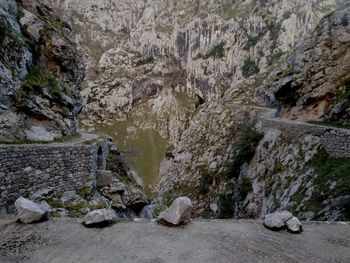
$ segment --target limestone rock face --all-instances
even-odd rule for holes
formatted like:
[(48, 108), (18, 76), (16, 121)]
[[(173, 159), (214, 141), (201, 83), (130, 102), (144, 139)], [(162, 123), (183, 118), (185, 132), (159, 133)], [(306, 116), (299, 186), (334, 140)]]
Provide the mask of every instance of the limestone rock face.
[(154, 0), (150, 1), (136, 0), (121, 0), (117, 2), (109, 0), (86, 1), (66, 0), (41, 0), (73, 25), (79, 50), (85, 55), (83, 59), (87, 68), (86, 89), (82, 92), (86, 103), (83, 116), (94, 121), (110, 122), (115, 119), (125, 119), (130, 112), (138, 126), (155, 128), (162, 136), (170, 138), (172, 144), (176, 144), (187, 127), (195, 112), (196, 99), (210, 101), (222, 98), (229, 99), (254, 99), (254, 87), (259, 86), (263, 79), (259, 74), (265, 75), (290, 53), (305, 33), (314, 28), (323, 16), (336, 8), (338, 1), (329, 0), (310, 1), (306, 0), (294, 1), (283, 0), (253, 1), (248, 0), (232, 1), (223, 0), (219, 1), (204, 0), (195, 2), (188, 0), (174, 1)]
[(52, 10), (38, 1), (21, 1), (9, 0), (0, 2), (0, 30), (1, 34), (0, 45), (0, 141), (51, 141), (55, 138), (76, 133), (76, 123), (77, 117), (82, 108), (82, 96), (80, 95), (81, 83), (84, 77), (84, 67), (76, 53), (71, 30), (68, 25), (52, 14)]
[(285, 227), (287, 221), (293, 218), (293, 216), (290, 212), (286, 211), (281, 211), (283, 212), (277, 212), (270, 214), (266, 215), (264, 221), (264, 225), (268, 228), (274, 230), (278, 230), (284, 227)]
[[(303, 120), (324, 121), (336, 122), (344, 124), (350, 124), (350, 110), (348, 93), (350, 89), (350, 12), (350, 6), (348, 5), (325, 17), (318, 25), (314, 31), (306, 35), (305, 39), (301, 41), (288, 59), (286, 64), (278, 69), (268, 86), (272, 88), (273, 96), (282, 107), (281, 113), (284, 117)], [(262, 89), (268, 90), (264, 85)]]
[(88, 214), (84, 216), (84, 224), (87, 226), (92, 226), (96, 225), (109, 223), (113, 220), (113, 216), (112, 212), (106, 209), (99, 209), (88, 213)]
[(22, 197), (21, 197), (16, 200), (15, 205), (16, 208), (18, 212), (18, 217), (21, 222), (27, 224), (37, 222), (43, 220), (47, 215), (48, 211), (44, 210), (42, 206), (40, 206), (29, 200)]
[(158, 217), (159, 222), (176, 226), (183, 224), (187, 224), (190, 222), (192, 207), (192, 203), (190, 199), (186, 197), (180, 197), (176, 199), (175, 199), (171, 206), (164, 211), (160, 213), (159, 218)]

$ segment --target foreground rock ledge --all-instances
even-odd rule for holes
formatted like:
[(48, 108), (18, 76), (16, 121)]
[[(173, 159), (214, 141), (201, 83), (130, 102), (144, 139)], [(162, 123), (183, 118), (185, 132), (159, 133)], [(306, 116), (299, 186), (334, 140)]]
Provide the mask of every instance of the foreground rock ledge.
[(44, 209), (37, 204), (25, 198), (21, 197), (16, 200), (15, 205), (16, 208), (18, 212), (18, 219), (23, 223), (28, 224), (36, 222), (39, 222), (44, 220), (47, 219), (48, 211)]
[(187, 197), (179, 197), (173, 201), (172, 205), (164, 211), (160, 213), (158, 220), (159, 223), (162, 224), (166, 225), (175, 226), (184, 225), (189, 223), (191, 218), (191, 214), (193, 206), (191, 200)]

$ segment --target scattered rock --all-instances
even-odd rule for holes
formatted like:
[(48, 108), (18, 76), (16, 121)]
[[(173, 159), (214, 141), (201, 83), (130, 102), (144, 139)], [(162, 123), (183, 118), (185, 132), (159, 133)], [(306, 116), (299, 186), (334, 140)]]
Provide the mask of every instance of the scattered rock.
[(35, 203), (29, 200), (22, 197), (21, 197), (16, 200), (15, 205), (16, 208), (18, 212), (18, 217), (21, 222), (27, 224), (41, 221), (47, 218), (47, 210), (45, 210), (41, 207)]
[(280, 211), (282, 212), (277, 212), (270, 214), (266, 215), (264, 221), (264, 226), (272, 230), (280, 230), (286, 227), (288, 231), (292, 233), (301, 233), (302, 231), (302, 224), (299, 220), (299, 219), (293, 216), (290, 212), (286, 211)]
[(104, 209), (99, 209), (88, 213), (88, 214), (84, 216), (84, 222), (85, 226), (89, 227), (98, 226), (102, 226), (107, 225), (111, 223), (113, 219), (113, 215), (110, 210)]
[(180, 197), (176, 199), (175, 199), (171, 206), (164, 211), (160, 213), (158, 222), (162, 224), (168, 225), (179, 226), (177, 225), (187, 224), (190, 222), (191, 214), (193, 206), (191, 200), (187, 197)]
[(112, 184), (112, 179), (113, 175), (112, 171), (104, 170), (100, 170), (98, 171), (97, 172), (97, 187), (100, 188), (113, 185)]
[(266, 215), (264, 221), (264, 226), (272, 230), (279, 230), (285, 227), (286, 221), (287, 221), (293, 217), (293, 216), (290, 212), (286, 211), (280, 211), (282, 212), (277, 212), (270, 214)]
[(144, 206), (148, 205), (148, 201), (147, 198), (144, 193), (137, 189), (132, 189), (130, 194), (128, 195), (126, 205), (137, 213), (139, 213), (142, 209)]
[(292, 233), (301, 233), (302, 231), (302, 224), (299, 220), (298, 218), (294, 217), (292, 217), (292, 218), (286, 221), (286, 226), (288, 231)]
[(54, 187), (46, 187), (48, 188), (41, 189), (35, 192), (31, 193), (30, 198), (32, 200), (36, 202), (41, 202), (41, 201), (46, 199), (47, 198), (51, 198), (55, 195), (56, 191)]

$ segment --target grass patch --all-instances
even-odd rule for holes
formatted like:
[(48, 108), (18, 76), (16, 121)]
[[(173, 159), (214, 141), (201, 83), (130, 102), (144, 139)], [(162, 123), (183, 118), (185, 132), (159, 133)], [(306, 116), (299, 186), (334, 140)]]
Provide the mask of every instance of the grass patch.
[(262, 138), (263, 134), (259, 132), (254, 128), (253, 124), (247, 124), (240, 127), (238, 140), (234, 143), (234, 147), (236, 150), (236, 155), (227, 165), (225, 176), (227, 178), (236, 178), (239, 176), (241, 167), (243, 164), (249, 162), (253, 157), (255, 153), (255, 149)]
[(218, 58), (222, 58), (224, 55), (224, 50), (225, 42), (223, 41), (221, 42), (220, 43), (216, 45), (210, 50), (209, 55), (215, 59)]
[(244, 199), (247, 195), (248, 193), (253, 191), (252, 182), (251, 184), (251, 179), (246, 177), (239, 180), (238, 185), (238, 190), (243, 198)]
[(241, 68), (242, 74), (245, 78), (249, 78), (249, 77), (258, 73), (259, 73), (260, 70), (258, 66), (255, 62), (256, 61), (251, 60), (251, 58), (247, 58), (244, 62), (244, 63)]
[(290, 198), (290, 201), (296, 202), (298, 203), (302, 201), (304, 197), (304, 194), (299, 191), (297, 191), (297, 192), (293, 194)]
[(200, 187), (199, 192), (202, 194), (204, 194), (208, 192), (209, 191), (209, 187), (212, 183), (213, 181), (213, 177), (209, 170), (207, 169), (203, 169), (201, 172)]
[(137, 67), (149, 64), (154, 63), (155, 60), (154, 59), (152, 56), (149, 56), (138, 60), (136, 63), (136, 67)]
[(89, 197), (90, 197), (91, 191), (92, 190), (88, 187), (83, 187), (81, 188), (76, 190), (76, 193), (80, 196), (85, 199)]
[(235, 204), (233, 198), (233, 194), (223, 193), (218, 195), (219, 199), (218, 201), (219, 209), (219, 213), (218, 218), (223, 219), (228, 219), (233, 217), (235, 209)]
[[(308, 201), (306, 205), (306, 209), (313, 212), (318, 213), (322, 210), (324, 201), (333, 198), (350, 194), (350, 178), (349, 174), (350, 168), (350, 158), (337, 158), (331, 157), (327, 154), (325, 150), (321, 150), (314, 158), (314, 159), (310, 161), (309, 166), (313, 168), (317, 175), (313, 180), (313, 184), (315, 188), (310, 199)], [(334, 189), (330, 189), (330, 184), (336, 183)]]
[(334, 123), (327, 122), (317, 121), (309, 121), (306, 123), (317, 125), (332, 127), (337, 128), (350, 129), (350, 125), (345, 125)]
[(38, 70), (34, 70), (28, 74), (22, 83), (22, 87), (24, 90), (31, 91), (42, 91), (43, 89), (47, 89), (52, 96), (58, 96), (61, 92), (61, 90), (59, 82), (55, 76), (49, 71), (45, 69), (36, 69)]
[(248, 39), (246, 45), (244, 46), (244, 50), (248, 50), (252, 47), (256, 46), (257, 44), (260, 40), (266, 33), (266, 31), (261, 31), (263, 32), (259, 32), (257, 35), (253, 36), (248, 36)]

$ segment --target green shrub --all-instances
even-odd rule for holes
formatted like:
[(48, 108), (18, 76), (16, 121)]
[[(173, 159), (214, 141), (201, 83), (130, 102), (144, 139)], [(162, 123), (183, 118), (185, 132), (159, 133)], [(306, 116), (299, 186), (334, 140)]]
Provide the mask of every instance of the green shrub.
[(211, 57), (218, 58), (222, 58), (224, 55), (224, 50), (225, 42), (221, 41), (223, 42), (221, 42), (213, 47), (210, 52), (209, 54)]
[(61, 90), (59, 82), (50, 71), (43, 69), (37, 69), (39, 70), (34, 70), (28, 74), (22, 83), (22, 88), (29, 91), (33, 91), (35, 90), (40, 91), (45, 88), (48, 89), (49, 93), (54, 96), (58, 96), (61, 92)]
[(154, 58), (152, 56), (148, 56), (148, 57), (143, 58), (137, 61), (136, 64), (137, 67), (148, 64), (154, 63)]
[(242, 73), (242, 75), (246, 78), (247, 78), (258, 73), (259, 73), (260, 69), (259, 68), (255, 62), (256, 61), (251, 60), (251, 58), (249, 58), (245, 60), (243, 66), (241, 67)]
[(256, 46), (260, 39), (265, 35), (266, 31), (263, 31), (254, 36), (248, 36), (248, 39), (246, 44), (244, 48), (245, 50), (249, 50), (252, 47)]
[(218, 218), (223, 219), (228, 219), (233, 217), (235, 209), (235, 203), (232, 194), (224, 193), (220, 194), (219, 195), (218, 205), (219, 207), (219, 213)]
[(243, 178), (239, 181), (238, 185), (238, 189), (241, 195), (245, 198), (249, 192), (253, 191), (252, 183), (251, 182), (250, 178), (245, 178), (247, 177)]
[[(336, 198), (340, 196), (350, 194), (350, 178), (349, 174), (350, 168), (350, 158), (339, 158), (331, 157), (327, 154), (325, 150), (320, 150), (313, 160), (310, 161), (309, 166), (314, 169), (317, 176), (313, 180), (313, 184), (315, 188), (310, 199), (308, 201), (306, 205), (306, 209), (313, 212), (318, 213), (322, 210), (323, 206), (323, 202), (332, 198)], [(330, 189), (330, 182), (335, 182), (336, 184), (334, 189)]]
[(208, 189), (210, 185), (211, 185), (213, 181), (213, 177), (211, 173), (210, 173), (208, 169), (203, 169), (201, 172), (200, 187), (199, 192), (202, 194), (204, 194), (208, 192)]
[(236, 152), (236, 156), (228, 164), (226, 171), (226, 178), (236, 178), (239, 176), (241, 167), (243, 164), (249, 162), (253, 157), (255, 153), (255, 150), (260, 140), (262, 139), (263, 135), (254, 128), (253, 124), (249, 123), (241, 126), (238, 132), (239, 136), (234, 145)]

